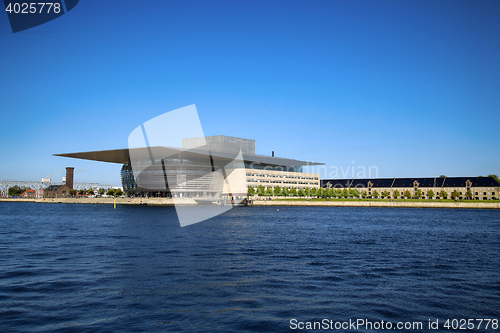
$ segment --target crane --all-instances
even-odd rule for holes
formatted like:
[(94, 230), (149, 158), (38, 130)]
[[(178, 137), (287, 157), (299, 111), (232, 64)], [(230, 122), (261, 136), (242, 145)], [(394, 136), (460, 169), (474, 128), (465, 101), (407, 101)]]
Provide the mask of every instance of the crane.
[(51, 182), (51, 178), (56, 175), (63, 171), (64, 170), (59, 170), (61, 171), (58, 171), (54, 173), (50, 174), (43, 178), (41, 180), (42, 183), (49, 183)]

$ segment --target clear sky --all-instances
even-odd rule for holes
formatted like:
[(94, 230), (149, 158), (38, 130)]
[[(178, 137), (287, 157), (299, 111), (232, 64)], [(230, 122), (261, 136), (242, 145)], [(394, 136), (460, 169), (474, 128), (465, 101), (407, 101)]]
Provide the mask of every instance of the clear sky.
[(56, 157), (53, 153), (125, 148), (131, 131), (144, 122), (167, 111), (195, 103), (206, 135), (227, 135), (255, 139), (258, 154), (270, 155), (273, 149), (277, 156), (327, 163), (321, 177), (332, 176), (336, 166), (339, 178), (350, 167), (378, 167), (378, 177), (473, 176), (500, 173), (500, 1), (337, 1), (333, 0), (319, 1), (170, 1), (82, 0), (72, 11), (39, 27), (12, 34), (6, 13), (0, 13), (0, 111), (1, 117), (0, 180), (36, 180), (69, 166), (85, 170), (76, 175), (75, 181), (82, 181), (120, 184), (118, 165)]

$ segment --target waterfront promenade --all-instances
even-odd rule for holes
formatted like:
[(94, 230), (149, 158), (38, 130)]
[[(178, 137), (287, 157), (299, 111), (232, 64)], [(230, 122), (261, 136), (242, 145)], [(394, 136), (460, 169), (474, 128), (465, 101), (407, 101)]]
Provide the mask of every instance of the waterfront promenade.
[(413, 201), (366, 201), (344, 200), (320, 201), (304, 201), (282, 200), (271, 200), (269, 201), (254, 201), (254, 205), (269, 206), (309, 206), (314, 207), (314, 206), (353, 207), (394, 207), (417, 208), (462, 208), (485, 209), (500, 209), (500, 202), (496, 203), (486, 202), (487, 203), (477, 202), (455, 202), (417, 201), (419, 202)]
[[(461, 208), (484, 209), (500, 209), (500, 202), (481, 202), (477, 201), (457, 202), (419, 201), (368, 201), (342, 200), (320, 201), (311, 200), (307, 201), (283, 200), (253, 200), (251, 205), (258, 206), (285, 206), (336, 207), (394, 207), (417, 208)], [(174, 206), (173, 200), (169, 198), (72, 198), (41, 198), (35, 199), (13, 198), (0, 198), (0, 202), (26, 202), (49, 203), (67, 203), (90, 204), (114, 204), (115, 200), (117, 205), (155, 205)], [(182, 199), (182, 204), (197, 204), (193, 199)]]

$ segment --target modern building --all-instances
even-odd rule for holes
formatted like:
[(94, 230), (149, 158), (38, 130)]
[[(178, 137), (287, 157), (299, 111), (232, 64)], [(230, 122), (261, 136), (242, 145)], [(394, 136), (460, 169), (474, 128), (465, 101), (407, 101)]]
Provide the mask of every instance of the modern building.
[[(499, 199), (500, 183), (491, 177), (436, 177), (434, 178), (391, 178), (369, 179), (327, 179), (321, 180), (321, 187), (325, 188), (348, 189), (357, 189), (360, 193), (365, 192), (368, 197), (373, 196), (376, 190), (379, 197), (385, 192), (389, 193), (388, 197), (395, 198), (406, 198), (405, 192), (409, 191), (411, 197), (416, 197), (417, 191), (420, 190), (421, 198), (434, 199), (443, 199), (442, 194), (446, 194), (446, 198), (451, 198), (453, 192), (459, 193), (457, 199), (492, 200)], [(434, 195), (429, 197), (429, 193)]]
[(140, 148), (108, 150), (60, 154), (54, 155), (74, 158), (122, 164), (121, 175), (123, 190), (132, 195), (142, 195), (165, 197), (188, 197), (192, 198), (207, 197), (213, 197), (219, 194), (245, 194), (248, 186), (258, 187), (260, 185), (267, 187), (284, 186), (302, 188), (319, 188), (320, 184), (319, 174), (303, 173), (303, 167), (324, 164), (277, 157), (260, 155), (255, 154), (255, 141), (247, 139), (219, 135), (207, 137), (182, 139), (182, 148), (160, 146)]

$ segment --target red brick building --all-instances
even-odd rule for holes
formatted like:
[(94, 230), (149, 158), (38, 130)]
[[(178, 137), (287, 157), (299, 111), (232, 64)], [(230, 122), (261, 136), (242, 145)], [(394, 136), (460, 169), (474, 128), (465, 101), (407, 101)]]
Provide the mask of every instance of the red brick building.
[(66, 184), (62, 185), (51, 185), (44, 190), (43, 195), (46, 198), (65, 198), (71, 196), (70, 192), (73, 188), (73, 182), (74, 168), (72, 167), (67, 167), (66, 170)]
[(70, 196), (70, 191), (71, 189), (66, 185), (51, 185), (45, 189), (43, 195), (46, 198), (65, 198)]

